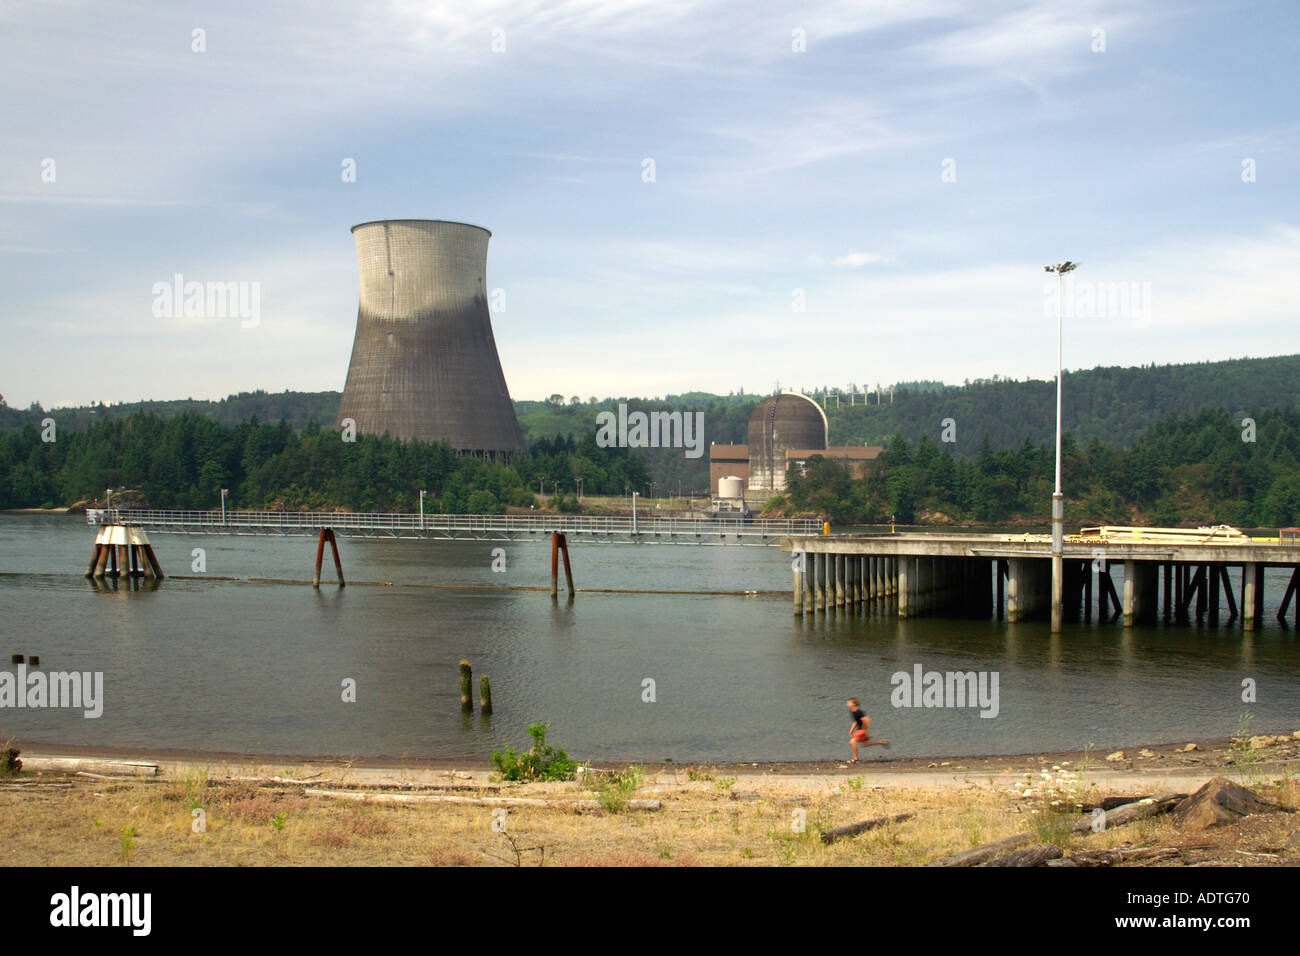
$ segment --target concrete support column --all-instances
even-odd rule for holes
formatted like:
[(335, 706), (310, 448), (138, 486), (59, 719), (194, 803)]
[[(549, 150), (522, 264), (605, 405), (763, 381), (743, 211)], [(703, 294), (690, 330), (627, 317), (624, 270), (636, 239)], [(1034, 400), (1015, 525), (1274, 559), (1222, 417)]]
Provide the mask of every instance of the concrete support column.
[(910, 599), (910, 594), (912, 583), (910, 579), (909, 570), (910, 559), (903, 557), (896, 559), (897, 563), (898, 614), (899, 618), (907, 618), (913, 615), (912, 603)]
[(1124, 561), (1124, 576), (1122, 596), (1123, 626), (1128, 627), (1132, 626), (1136, 615), (1136, 591), (1134, 581), (1134, 573), (1135, 561)]
[(1245, 564), (1243, 576), (1244, 580), (1241, 605), (1243, 620), (1243, 628), (1246, 632), (1255, 630), (1257, 621), (1257, 605), (1261, 603), (1263, 582), (1262, 568), (1258, 563), (1251, 562)]
[(815, 595), (813, 591), (813, 582), (816, 577), (816, 568), (811, 554), (804, 554), (803, 559), (803, 613), (812, 615), (816, 605)]
[(1021, 573), (1022, 559), (1010, 558), (1007, 562), (1006, 605), (1006, 618), (1008, 622), (1014, 623), (1019, 621), (1021, 617), (1021, 604), (1022, 592)]
[(804, 572), (797, 568), (793, 570), (793, 587), (792, 591), (793, 609), (793, 613), (797, 616), (801, 616), (804, 612)]
[(826, 595), (825, 591), (826, 575), (826, 554), (818, 553), (813, 556), (814, 561), (813, 565), (814, 569), (816, 604), (815, 611), (824, 611), (826, 607)]
[(837, 554), (834, 556), (835, 562), (835, 604), (837, 608), (842, 608), (845, 604), (845, 588), (846, 556), (842, 554)]
[(1158, 566), (1152, 562), (1126, 561), (1124, 565), (1123, 620), (1124, 627), (1129, 627), (1150, 617), (1157, 609)]
[(1050, 605), (1051, 633), (1060, 633), (1063, 617), (1064, 573), (1063, 557), (1059, 552), (1051, 557)]

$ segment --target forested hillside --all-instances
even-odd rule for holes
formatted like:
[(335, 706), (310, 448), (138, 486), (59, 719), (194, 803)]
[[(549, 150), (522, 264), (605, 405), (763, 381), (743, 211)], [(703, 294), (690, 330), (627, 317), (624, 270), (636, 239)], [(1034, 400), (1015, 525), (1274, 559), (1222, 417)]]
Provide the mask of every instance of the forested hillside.
[[(1189, 416), (1171, 416), (1152, 426), (1126, 449), (1094, 439), (1082, 446), (1069, 435), (1063, 443), (1063, 484), (1070, 527), (1104, 523), (1185, 526), (1225, 523), (1248, 528), (1300, 525), (1300, 411), (1290, 409), (1253, 411), (1254, 433), (1241, 427), (1239, 413), (1206, 409)], [(1029, 518), (1049, 522), (1054, 470), (1054, 443), (1027, 441), (1015, 449), (995, 449), (990, 442), (981, 443), (974, 458), (963, 458), (925, 436), (913, 444), (896, 434), (871, 477), (853, 481), (837, 462), (816, 459), (803, 478), (794, 477), (788, 499), (772, 506), (774, 514), (818, 513), (842, 523), (885, 523), (894, 515), (900, 523), (958, 521), (990, 523)]]
[(426, 510), (453, 513), (497, 513), (508, 505), (531, 506), (542, 476), (550, 499), (558, 481), (563, 497), (556, 505), (576, 510), (575, 478), (582, 477), (586, 493), (621, 495), (626, 488), (640, 489), (650, 480), (642, 462), (623, 449), (598, 449), (592, 435), (580, 442), (543, 440), (507, 466), (455, 455), (446, 443), (400, 442), (384, 437), (363, 436), (350, 443), (312, 422), (299, 432), (285, 422), (273, 425), (251, 420), (230, 428), (191, 412), (168, 418), (141, 411), (130, 417), (97, 423), (81, 431), (67, 431), (54, 442), (43, 442), (34, 425), (0, 435), (0, 508), (61, 506), (102, 497), (106, 487), (138, 491), (155, 508), (207, 509), (218, 506), (221, 487), (230, 489), (229, 505), (238, 508), (416, 512), (421, 489), (427, 491)]
[[(1097, 368), (1063, 376), (1063, 426), (1084, 444), (1093, 438), (1122, 447), (1130, 445), (1148, 426), (1169, 416), (1192, 414), (1206, 407), (1222, 407), (1240, 420), (1248, 408), (1293, 407), (1300, 403), (1300, 356), (1233, 360), (1208, 363), (1128, 368)], [(881, 444), (898, 432), (914, 441), (924, 435), (940, 441), (943, 418), (956, 421), (956, 454), (974, 456), (985, 433), (995, 448), (1015, 448), (1026, 439), (1037, 442), (1054, 439), (1056, 390), (1054, 381), (1001, 381), (918, 391), (896, 389), (893, 404), (848, 407), (846, 396), (837, 407), (833, 393), (827, 409), (834, 444)]]
[[(1239, 423), (1249, 409), (1291, 409), (1300, 405), (1300, 355), (1176, 365), (1097, 369), (1065, 374), (1064, 425), (1077, 444), (1087, 448), (1094, 439), (1115, 453), (1132, 447), (1145, 430), (1174, 416), (1194, 416), (1205, 408), (1217, 409), (1216, 420)], [(994, 451), (1015, 451), (1054, 439), (1055, 382), (992, 380), (950, 387), (934, 381), (903, 382), (885, 391), (883, 404), (863, 402), (860, 390), (851, 406), (847, 392), (823, 391), (832, 444), (896, 444), (899, 437), (912, 445), (925, 438), (960, 461), (975, 462), (985, 444)], [(745, 443), (748, 417), (762, 396), (740, 392), (725, 396), (697, 392), (652, 399), (587, 398), (556, 394), (543, 401), (515, 402), (528, 448), (545, 439), (551, 446), (572, 436), (575, 447), (590, 444), (596, 430), (596, 415), (626, 402), (630, 410), (672, 410), (704, 413), (704, 455), (687, 459), (680, 449), (637, 449), (632, 453), (646, 476), (661, 491), (703, 492), (708, 486), (708, 443)], [(303, 432), (313, 422), (326, 432), (333, 427), (340, 393), (258, 392), (236, 394), (217, 402), (192, 400), (156, 401), (46, 411), (37, 405), (23, 410), (8, 408), (0, 397), (0, 435), (54, 418), (61, 440), (98, 424), (123, 421), (142, 412), (162, 420), (187, 414), (233, 430), (250, 421), (287, 424), (291, 431)], [(8, 479), (10, 487), (28, 487), (30, 471)], [(952, 420), (948, 436), (956, 441), (943, 441), (946, 419)], [(348, 501), (360, 500), (350, 491)]]

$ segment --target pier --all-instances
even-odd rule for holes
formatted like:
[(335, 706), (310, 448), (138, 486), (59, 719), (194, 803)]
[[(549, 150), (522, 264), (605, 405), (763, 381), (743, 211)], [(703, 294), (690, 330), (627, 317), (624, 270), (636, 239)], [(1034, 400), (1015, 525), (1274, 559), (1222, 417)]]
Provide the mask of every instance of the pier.
[(129, 526), (159, 533), (219, 535), (289, 535), (316, 536), (324, 529), (331, 529), (336, 536), (345, 537), (491, 541), (543, 540), (556, 531), (571, 538), (616, 543), (649, 543), (777, 547), (784, 536), (813, 534), (822, 529), (822, 521), (807, 519), (769, 519), (673, 517), (556, 515), (458, 515), (406, 513), (381, 514), (336, 512), (245, 511), (199, 511), (116, 509), (95, 512), (97, 523)]
[[(989, 618), (1015, 622), (1052, 616), (1052, 551), (1050, 535), (937, 534), (823, 535), (792, 535), (781, 540), (781, 549), (792, 553), (792, 602), (795, 615), (813, 615), (873, 604), (902, 619), (935, 614)], [(1295, 626), (1300, 627), (1300, 542), (1285, 533), (1277, 539), (1252, 539), (1232, 529), (1150, 529), (1101, 527), (1065, 537), (1058, 613), (1063, 620), (1092, 621), (1094, 609), (1099, 622), (1122, 621), (1124, 627), (1163, 619), (1179, 621), (1240, 621), (1244, 631), (1255, 630), (1263, 615), (1265, 568), (1281, 568), (1291, 571), (1276, 617), (1284, 623), (1294, 603)], [(1118, 588), (1111, 570), (1123, 566)]]

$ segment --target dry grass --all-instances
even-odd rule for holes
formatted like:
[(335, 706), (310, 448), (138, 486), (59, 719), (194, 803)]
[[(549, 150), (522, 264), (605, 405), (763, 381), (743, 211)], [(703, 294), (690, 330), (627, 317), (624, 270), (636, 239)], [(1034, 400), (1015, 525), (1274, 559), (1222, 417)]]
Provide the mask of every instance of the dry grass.
[[(711, 774), (668, 774), (642, 784), (636, 796), (660, 798), (660, 811), (579, 813), (567, 808), (512, 807), (505, 818), (506, 835), (493, 830), (492, 807), (441, 803), (379, 804), (308, 795), (300, 787), (244, 781), (213, 781), (200, 771), (170, 779), (117, 781), (46, 777), (75, 783), (70, 789), (0, 790), (0, 831), (6, 833), (6, 860), (11, 865), (123, 865), (123, 831), (133, 830), (130, 865), (423, 865), (672, 866), (723, 865), (910, 866), (1026, 831), (1049, 835), (1055, 817), (1079, 819), (1072, 807), (1053, 806), (1050, 792), (1031, 796), (974, 786), (879, 790), (861, 778), (827, 777), (796, 786), (776, 778), (748, 779), (722, 788)], [(1153, 819), (1097, 834), (1055, 835), (1067, 849), (1175, 843), (1183, 839), (1167, 819)], [(1259, 852), (1295, 858), (1297, 816), (1289, 814), (1260, 824)], [(820, 839), (821, 829), (911, 810), (916, 817), (825, 846)], [(591, 796), (575, 784), (500, 788), (501, 795)], [(195, 810), (202, 810), (207, 830), (194, 832)], [(1268, 863), (1274, 858), (1239, 856), (1239, 863)], [(1223, 854), (1238, 849), (1224, 842)]]
[[(1017, 832), (1025, 823), (1006, 798), (985, 790), (881, 791), (829, 782), (810, 794), (763, 793), (759, 799), (735, 800), (712, 780), (642, 788), (637, 796), (658, 796), (663, 802), (660, 811), (578, 813), (565, 808), (510, 808), (504, 825), (522, 852), (517, 856), (506, 837), (492, 829), (492, 808), (450, 804), (370, 804), (302, 794), (301, 789), (247, 782), (217, 783), (193, 776), (169, 781), (77, 781), (70, 791), (0, 791), (0, 828), (9, 835), (6, 848), (9, 864), (121, 865), (121, 831), (134, 829), (133, 865), (404, 865), (497, 865), (508, 863), (587, 866), (800, 865), (915, 864), (969, 844), (974, 834), (984, 841)], [(917, 819), (824, 847), (819, 838), (820, 828), (908, 810), (919, 811)], [(193, 832), (194, 811), (203, 810), (207, 831)], [(576, 785), (551, 789), (553, 795), (578, 794)], [(534, 788), (509, 788), (508, 792), (533, 794)]]

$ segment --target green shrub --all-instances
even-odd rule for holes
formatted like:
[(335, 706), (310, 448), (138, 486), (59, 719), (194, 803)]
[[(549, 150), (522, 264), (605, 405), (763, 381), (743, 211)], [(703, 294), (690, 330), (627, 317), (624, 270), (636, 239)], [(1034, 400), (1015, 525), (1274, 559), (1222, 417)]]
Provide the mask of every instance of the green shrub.
[(640, 766), (634, 765), (608, 775), (599, 780), (595, 786), (597, 802), (607, 811), (617, 813), (624, 809), (628, 800), (643, 780), (644, 772)]
[(11, 738), (0, 745), (0, 777), (9, 777), (19, 775), (22, 769), (22, 762), (19, 758), (21, 751), (13, 745), (15, 739)]
[(564, 750), (555, 748), (546, 743), (546, 734), (550, 723), (534, 723), (527, 730), (533, 741), (533, 745), (529, 750), (521, 754), (508, 747), (503, 751), (492, 751), (492, 762), (504, 780), (528, 782), (573, 779), (577, 765)]

